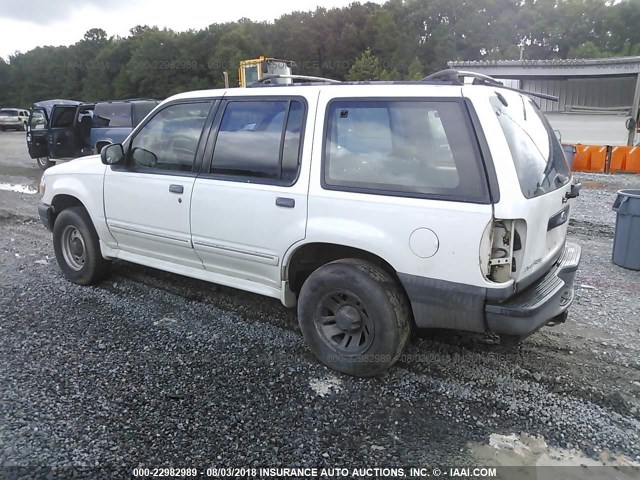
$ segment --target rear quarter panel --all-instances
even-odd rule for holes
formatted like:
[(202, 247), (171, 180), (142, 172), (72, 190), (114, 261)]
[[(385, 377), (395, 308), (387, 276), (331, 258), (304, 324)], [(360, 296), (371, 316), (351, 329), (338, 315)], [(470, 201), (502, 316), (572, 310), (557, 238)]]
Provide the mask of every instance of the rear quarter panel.
[[(482, 274), (480, 267), (480, 246), (483, 234), (492, 218), (492, 205), (484, 204), (349, 192), (323, 189), (321, 183), (325, 120), (328, 102), (336, 98), (378, 97), (389, 99), (390, 90), (382, 86), (342, 86), (338, 95), (328, 89), (322, 92), (318, 106), (310, 182), (307, 231), (306, 242), (319, 242), (339, 244), (361, 249), (379, 256), (388, 262), (397, 272), (429, 278), (483, 287), (490, 286)], [(460, 87), (406, 85), (398, 97), (461, 97)], [(419, 255), (414, 252), (421, 249), (429, 255)]]

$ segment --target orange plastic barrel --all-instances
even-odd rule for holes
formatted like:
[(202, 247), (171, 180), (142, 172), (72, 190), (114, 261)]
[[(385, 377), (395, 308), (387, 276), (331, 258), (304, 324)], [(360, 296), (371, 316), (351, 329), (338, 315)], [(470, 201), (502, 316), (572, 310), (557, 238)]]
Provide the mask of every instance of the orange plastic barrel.
[(610, 172), (613, 173), (620, 171), (627, 171), (627, 167), (626, 164), (627, 160), (627, 156), (630, 150), (635, 147), (623, 146), (616, 146), (612, 148), (610, 168)]
[(607, 146), (590, 146), (591, 151), (590, 162), (588, 166), (588, 171), (595, 172), (603, 173), (605, 171), (607, 154)]
[(631, 149), (627, 152), (626, 159), (626, 165), (625, 171), (640, 173), (640, 147), (636, 146), (637, 147), (627, 147)]
[(588, 171), (590, 160), (591, 153), (588, 146), (579, 144), (576, 147), (576, 152), (574, 156), (573, 163), (573, 171)]

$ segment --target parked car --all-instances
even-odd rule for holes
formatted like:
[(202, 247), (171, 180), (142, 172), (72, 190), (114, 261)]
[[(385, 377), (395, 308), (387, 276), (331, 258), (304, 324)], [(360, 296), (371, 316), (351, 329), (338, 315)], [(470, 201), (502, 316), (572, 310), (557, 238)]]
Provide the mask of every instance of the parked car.
[(159, 102), (151, 99), (134, 99), (130, 100), (99, 102), (95, 106), (89, 138), (89, 144), (95, 153), (100, 153), (101, 149), (105, 146), (112, 143), (120, 143), (124, 141), (134, 127), (138, 125), (155, 107)]
[(55, 164), (50, 158), (49, 145), (49, 138), (50, 132), (49, 128), (53, 110), (56, 105), (61, 105), (70, 107), (74, 109), (82, 103), (78, 101), (61, 99), (53, 99), (34, 103), (29, 114), (26, 137), (27, 145), (30, 157), (36, 160), (41, 169), (45, 169)]
[(296, 307), (304, 339), (319, 360), (336, 371), (361, 376), (379, 374), (400, 358), (412, 328), (443, 328), (500, 334), (507, 344), (521, 340), (546, 325), (564, 322), (574, 297), (573, 279), (581, 257), (581, 247), (566, 242), (569, 217), (578, 192), (560, 145), (544, 115), (528, 95), (483, 78), (478, 85), (464, 85), (456, 73), (421, 82), (309, 84), (181, 93), (161, 103), (122, 144), (105, 146), (99, 155), (51, 168), (42, 177), (39, 215), (52, 234), (55, 253), (62, 274), (71, 281), (83, 285), (99, 282), (108, 273), (110, 260), (116, 258), (280, 299), (286, 307)]
[(29, 113), (25, 110), (16, 108), (2, 108), (0, 111), (0, 130), (4, 131), (8, 129), (13, 129), (22, 131), (26, 130)]
[(127, 100), (92, 103), (84, 103), (67, 100), (51, 100), (34, 104), (31, 113), (27, 135), (27, 142), (31, 157), (37, 160), (39, 166), (45, 170), (60, 160), (67, 160), (97, 153), (106, 145), (123, 141), (131, 131), (157, 104), (156, 100), (140, 99), (142, 100)]

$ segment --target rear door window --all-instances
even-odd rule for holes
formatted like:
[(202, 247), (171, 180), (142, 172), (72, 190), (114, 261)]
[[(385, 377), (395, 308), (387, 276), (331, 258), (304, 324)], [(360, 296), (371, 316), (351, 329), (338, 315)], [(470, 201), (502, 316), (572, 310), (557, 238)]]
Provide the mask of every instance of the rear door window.
[(523, 195), (527, 198), (533, 198), (558, 189), (569, 181), (570, 173), (561, 145), (547, 119), (537, 106), (530, 98), (521, 95), (517, 101), (501, 99), (496, 96), (491, 97), (490, 101), (507, 140), (517, 173)]
[(226, 106), (217, 135), (210, 173), (245, 179), (263, 179), (267, 181), (289, 185), (294, 183), (298, 173), (302, 127), (303, 129), (305, 108), (302, 102), (294, 100), (259, 100), (255, 101), (230, 101)]
[(76, 114), (77, 106), (57, 106), (53, 108), (51, 124), (52, 128), (68, 128), (73, 126)]
[(329, 104), (324, 150), (324, 163), (323, 186), (330, 189), (340, 189), (390, 195), (441, 197), (454, 200), (474, 201), (480, 203), (488, 203), (488, 190), (478, 147), (472, 132), (467, 113), (462, 103), (457, 101), (429, 101), (417, 99), (412, 100), (336, 100)]

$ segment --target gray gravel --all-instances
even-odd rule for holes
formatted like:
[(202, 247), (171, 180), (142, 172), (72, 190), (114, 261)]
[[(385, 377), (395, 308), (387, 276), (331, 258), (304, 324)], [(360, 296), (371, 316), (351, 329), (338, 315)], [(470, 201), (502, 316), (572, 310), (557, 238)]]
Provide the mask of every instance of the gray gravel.
[[(379, 378), (361, 380), (334, 374), (316, 362), (305, 347), (293, 313), (271, 299), (117, 261), (108, 280), (95, 287), (78, 287), (64, 280), (55, 264), (50, 234), (34, 219), (37, 196), (0, 192), (0, 466), (8, 466), (175, 466), (328, 466), (476, 465), (470, 442), (487, 443), (491, 434), (527, 433), (543, 436), (551, 446), (577, 449), (595, 459), (604, 451), (640, 462), (640, 321), (640, 273), (619, 268), (610, 262), (614, 216), (610, 209), (617, 188), (640, 188), (639, 176), (578, 175), (586, 185), (570, 228), (570, 240), (583, 246), (583, 259), (577, 278), (577, 298), (565, 325), (544, 329), (523, 343), (516, 352), (502, 349), (494, 336), (429, 331), (414, 339), (399, 365)], [(0, 137), (0, 176), (5, 142), (5, 133)]]

